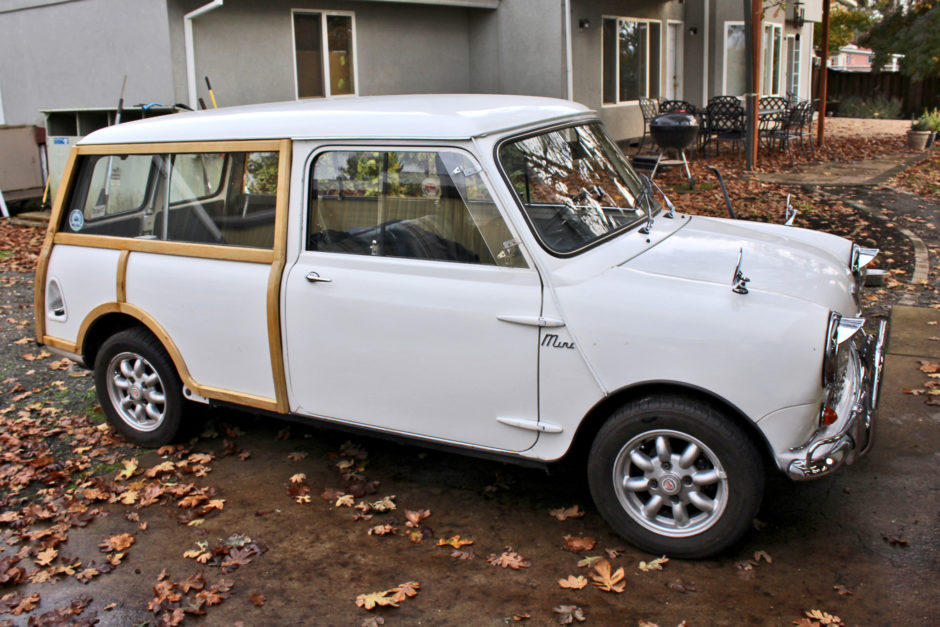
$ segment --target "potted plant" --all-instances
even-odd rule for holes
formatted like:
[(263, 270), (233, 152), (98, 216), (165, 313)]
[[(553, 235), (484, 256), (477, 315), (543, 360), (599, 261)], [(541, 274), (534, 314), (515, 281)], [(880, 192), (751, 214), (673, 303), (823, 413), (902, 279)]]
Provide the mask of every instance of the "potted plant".
[(907, 134), (908, 149), (921, 151), (925, 150), (928, 141), (932, 133), (929, 127), (929, 115), (926, 111), (919, 117), (912, 121), (912, 125)]
[(935, 142), (940, 134), (940, 109), (936, 108), (929, 112), (924, 112), (927, 119), (928, 127), (932, 134), (927, 143), (928, 149)]

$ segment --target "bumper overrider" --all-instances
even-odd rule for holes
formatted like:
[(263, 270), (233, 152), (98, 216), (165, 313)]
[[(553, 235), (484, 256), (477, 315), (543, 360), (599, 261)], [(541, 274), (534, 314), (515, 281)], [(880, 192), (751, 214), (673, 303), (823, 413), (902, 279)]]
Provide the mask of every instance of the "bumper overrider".
[(857, 359), (848, 367), (857, 369), (856, 384), (850, 394), (848, 409), (831, 427), (817, 431), (807, 443), (793, 450), (800, 455), (788, 464), (787, 473), (792, 480), (805, 480), (814, 479), (829, 473), (846, 464), (850, 464), (867, 453), (872, 445), (876, 412), (882, 380), (887, 323), (881, 320), (876, 334), (859, 332), (855, 338)]

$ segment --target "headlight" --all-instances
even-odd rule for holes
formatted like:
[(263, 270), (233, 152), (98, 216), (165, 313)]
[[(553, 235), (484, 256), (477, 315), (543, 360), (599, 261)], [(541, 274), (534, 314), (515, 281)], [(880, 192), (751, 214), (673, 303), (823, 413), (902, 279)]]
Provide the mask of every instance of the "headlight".
[(854, 342), (850, 341), (861, 329), (864, 323), (864, 318), (845, 318), (833, 311), (830, 315), (822, 369), (823, 375), (823, 385), (826, 389), (826, 398), (822, 408), (820, 419), (822, 425), (827, 426), (834, 423), (848, 408), (840, 407), (845, 390), (847, 369), (852, 361), (852, 356), (855, 351)]
[(831, 312), (829, 320), (822, 370), (824, 386), (829, 386), (842, 378), (848, 359), (849, 340), (860, 330), (865, 322), (865, 318), (846, 318), (835, 312)]

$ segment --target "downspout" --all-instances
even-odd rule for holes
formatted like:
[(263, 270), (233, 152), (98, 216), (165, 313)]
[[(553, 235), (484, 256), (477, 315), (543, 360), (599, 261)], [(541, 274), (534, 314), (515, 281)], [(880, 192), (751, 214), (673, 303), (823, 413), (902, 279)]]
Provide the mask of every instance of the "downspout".
[(563, 0), (565, 36), (566, 74), (566, 96), (569, 101), (573, 100), (573, 61), (572, 57), (573, 51), (572, 40), (571, 13), (570, 0)]
[(198, 97), (195, 70), (194, 43), (192, 24), (193, 19), (220, 7), (224, 4), (224, 0), (213, 0), (207, 4), (184, 15), (184, 44), (186, 61), (187, 77), (187, 81), (189, 96), (189, 106), (195, 111), (198, 107)]
[(703, 52), (702, 56), (703, 62), (702, 70), (703, 84), (702, 89), (703, 89), (701, 101), (704, 107), (708, 103), (709, 83), (712, 77), (710, 72), (709, 63), (710, 31), (710, 5), (709, 0), (704, 0), (703, 38)]

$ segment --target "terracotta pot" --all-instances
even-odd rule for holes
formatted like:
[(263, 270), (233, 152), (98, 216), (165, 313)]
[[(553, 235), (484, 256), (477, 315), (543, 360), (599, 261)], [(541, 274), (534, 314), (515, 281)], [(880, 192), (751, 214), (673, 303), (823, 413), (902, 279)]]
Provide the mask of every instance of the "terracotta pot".
[(922, 131), (908, 130), (907, 137), (908, 148), (912, 150), (925, 150), (927, 143), (932, 131)]

